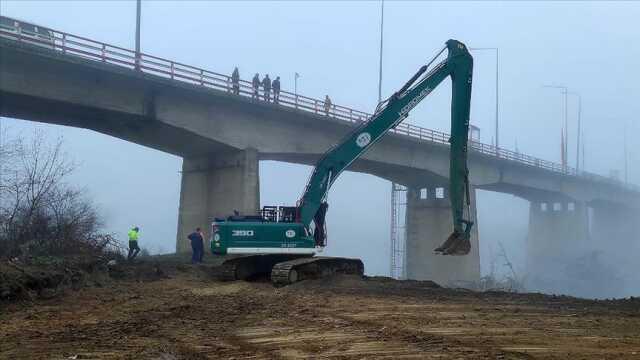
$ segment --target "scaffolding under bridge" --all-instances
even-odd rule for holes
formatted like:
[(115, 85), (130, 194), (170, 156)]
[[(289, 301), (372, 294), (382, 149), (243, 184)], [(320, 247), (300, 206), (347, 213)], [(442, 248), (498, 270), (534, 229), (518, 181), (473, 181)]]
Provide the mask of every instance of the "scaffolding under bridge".
[(407, 188), (396, 183), (392, 183), (391, 200), (391, 216), (390, 267), (390, 277), (397, 279), (406, 279), (406, 216), (407, 194)]

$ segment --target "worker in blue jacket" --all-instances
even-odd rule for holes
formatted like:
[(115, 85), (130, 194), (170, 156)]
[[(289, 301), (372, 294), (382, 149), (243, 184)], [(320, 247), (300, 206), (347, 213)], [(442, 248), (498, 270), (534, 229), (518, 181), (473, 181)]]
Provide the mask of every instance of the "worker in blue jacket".
[(188, 237), (191, 243), (192, 251), (192, 263), (202, 263), (203, 256), (204, 252), (204, 235), (201, 228), (197, 227), (195, 232), (191, 233)]

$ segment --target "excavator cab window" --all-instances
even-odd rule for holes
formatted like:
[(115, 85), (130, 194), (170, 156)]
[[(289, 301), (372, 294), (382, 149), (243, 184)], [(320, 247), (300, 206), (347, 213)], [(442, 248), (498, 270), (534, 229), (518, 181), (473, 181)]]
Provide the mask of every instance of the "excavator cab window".
[(282, 222), (288, 223), (292, 223), (296, 221), (296, 216), (297, 208), (292, 206), (281, 206), (279, 209), (280, 214), (279, 221)]
[(264, 222), (277, 222), (278, 220), (278, 207), (274, 206), (264, 206), (262, 210), (262, 218)]

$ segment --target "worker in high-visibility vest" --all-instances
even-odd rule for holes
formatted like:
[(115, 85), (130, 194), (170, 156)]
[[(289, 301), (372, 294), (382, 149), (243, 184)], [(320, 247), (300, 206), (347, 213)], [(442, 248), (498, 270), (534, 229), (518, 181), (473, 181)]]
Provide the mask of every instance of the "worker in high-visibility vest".
[(138, 244), (139, 233), (139, 229), (138, 227), (134, 227), (128, 232), (129, 244), (128, 260), (133, 260), (137, 255), (140, 251)]

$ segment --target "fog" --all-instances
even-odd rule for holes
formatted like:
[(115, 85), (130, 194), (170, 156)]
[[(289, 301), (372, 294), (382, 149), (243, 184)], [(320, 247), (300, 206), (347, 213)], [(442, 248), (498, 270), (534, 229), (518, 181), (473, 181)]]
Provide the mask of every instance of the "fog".
[[(542, 85), (563, 85), (581, 95), (586, 170), (607, 176), (613, 170), (624, 171), (623, 133), (628, 133), (628, 182), (640, 184), (639, 122), (640, 102), (639, 33), (640, 3), (628, 2), (389, 2), (385, 2), (383, 95), (395, 91), (450, 38), (460, 39), (470, 47), (499, 47), (500, 146), (559, 163), (560, 136), (563, 123), (563, 98), (560, 91)], [(237, 65), (244, 80), (257, 72), (282, 77), (283, 89), (293, 91), (294, 73), (299, 73), (298, 92), (317, 99), (329, 94), (334, 103), (372, 112), (377, 102), (380, 2), (210, 2), (144, 1), (142, 7), (142, 52), (215, 71), (229, 74)], [(141, 244), (156, 253), (171, 252), (175, 249), (181, 158), (86, 130), (2, 118), (2, 127), (12, 134), (30, 135), (33, 128), (43, 128), (50, 137), (63, 136), (66, 150), (80, 164), (72, 180), (87, 190), (105, 213), (107, 228), (124, 239), (130, 225), (141, 226)], [(501, 243), (519, 276), (523, 277), (531, 290), (595, 297), (640, 295), (638, 270), (639, 238), (613, 239), (607, 245), (586, 240), (546, 273), (527, 274), (526, 243), (529, 219), (529, 202), (506, 194), (479, 191), (477, 196), (482, 274), (490, 273)], [(348, 172), (332, 187), (328, 217), (329, 237), (328, 254), (363, 258), (368, 274), (389, 274), (390, 182), (370, 175)], [(1, 1), (0, 14), (127, 48), (134, 48), (135, 1)], [(474, 82), (471, 117), (473, 124), (481, 128), (481, 141), (492, 143), (495, 117), (495, 53), (486, 51), (474, 53)], [(311, 167), (266, 161), (260, 164), (261, 204), (294, 204), (302, 191)], [(450, 87), (446, 82), (414, 110), (407, 122), (442, 131), (449, 132)], [(574, 166), (576, 156), (577, 99), (569, 97), (569, 165)], [(507, 271), (498, 259), (498, 276)]]

